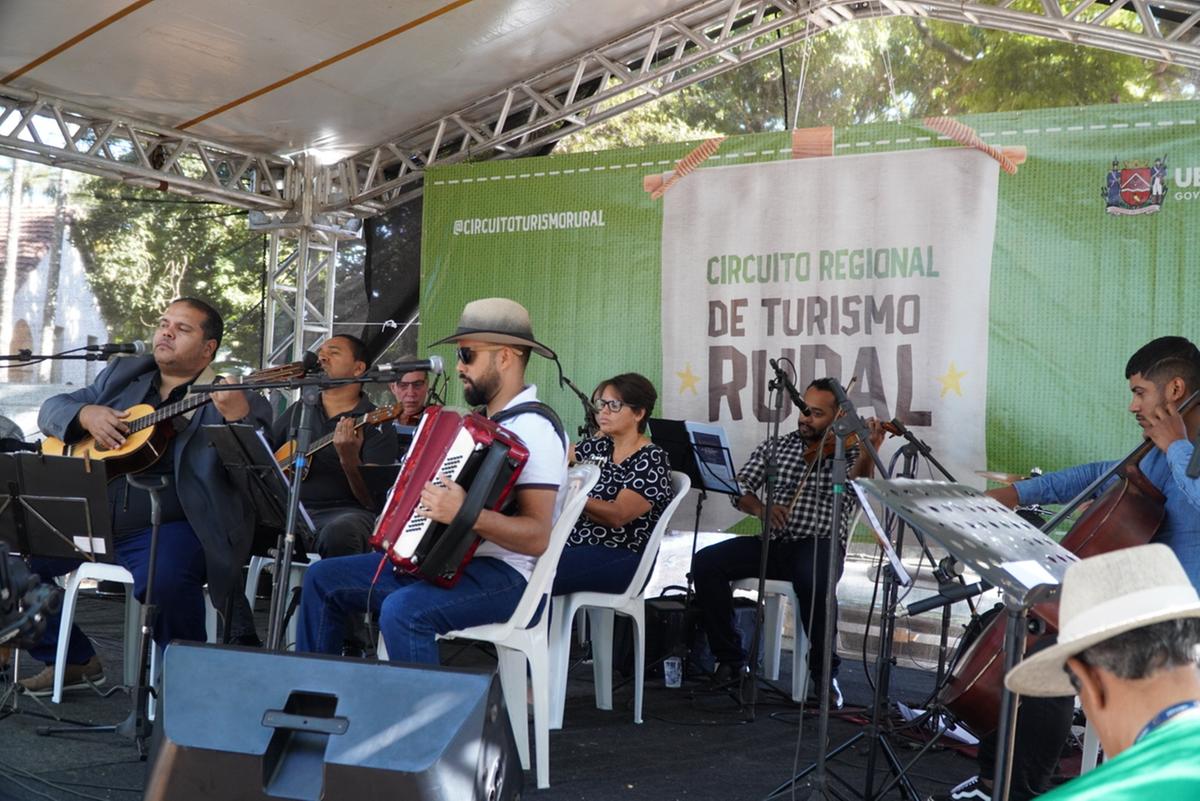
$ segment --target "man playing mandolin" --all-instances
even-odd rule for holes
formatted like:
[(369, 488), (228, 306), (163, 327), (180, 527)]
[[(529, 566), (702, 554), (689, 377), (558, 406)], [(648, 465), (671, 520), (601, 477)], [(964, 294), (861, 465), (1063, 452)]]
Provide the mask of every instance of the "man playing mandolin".
[[(1168, 335), (1149, 342), (1131, 356), (1124, 371), (1133, 397), (1128, 407), (1153, 448), (1137, 465), (1141, 473), (1165, 496), (1163, 520), (1149, 541), (1170, 546), (1193, 585), (1200, 589), (1200, 479), (1189, 479), (1185, 473), (1200, 426), (1200, 404), (1194, 403), (1180, 413), (1180, 408), (1200, 386), (1200, 350), (1186, 338)], [(1047, 790), (1070, 727), (1074, 701), (1070, 698), (1023, 698), (1018, 717), (1010, 797), (1011, 801), (1025, 801)], [(1071, 467), (988, 492), (1007, 506), (1069, 502), (1114, 463), (1098, 462)], [(982, 738), (978, 761), (980, 775), (966, 780), (945, 794), (930, 795), (930, 801), (990, 801), (992, 772), (995, 755), (995, 733)]]
[[(313, 443), (327, 440), (328, 446), (310, 452), (310, 464), (301, 483), (301, 498), (316, 528), (316, 549), (321, 558), (366, 553), (376, 517), (375, 503), (359, 468), (364, 464), (390, 464), (395, 461), (397, 449), (395, 437), (384, 433), (375, 425), (365, 424), (365, 417), (376, 408), (363, 392), (360, 383), (324, 388), (314, 422)], [(367, 369), (365, 344), (355, 336), (337, 335), (325, 340), (316, 353), (325, 375), (331, 378), (347, 378), (361, 376)], [(272, 444), (277, 447), (289, 445), (303, 405), (297, 402), (288, 408), (272, 428)]]
[[(202, 426), (227, 422), (245, 422), (264, 428), (270, 421), (270, 407), (263, 398), (243, 391), (214, 392), (210, 401), (157, 424), (174, 430), (157, 459), (141, 471), (141, 479), (160, 475), (167, 483), (159, 493), (162, 513), (154, 587), (159, 609), (153, 639), (162, 646), (174, 639), (206, 640), (203, 587), (207, 581), (215, 607), (224, 613), (228, 603), (246, 605), (240, 590), (240, 569), (248, 554), (253, 532), (252, 514), (244, 508)], [(173, 301), (161, 315), (153, 339), (153, 355), (114, 359), (89, 387), (50, 398), (41, 407), (38, 423), (43, 432), (70, 445), (91, 436), (99, 452), (120, 450), (132, 436), (134, 419), (126, 409), (142, 403), (159, 410), (184, 399), (193, 383), (212, 383), (215, 378), (210, 366), (224, 333), (221, 315), (208, 303), (191, 297)], [(123, 475), (110, 480), (108, 491), (117, 561), (133, 573), (135, 594), (143, 601), (149, 560), (150, 493), (131, 487)], [(64, 689), (103, 682), (102, 667), (88, 638), (77, 627), (72, 630), (66, 656)], [(49, 666), (21, 684), (36, 695), (50, 693), (59, 622), (54, 616), (33, 656)], [(65, 559), (32, 559), (31, 566), (44, 582), (73, 570), (79, 562)], [(232, 639), (256, 640), (248, 607), (233, 615)]]

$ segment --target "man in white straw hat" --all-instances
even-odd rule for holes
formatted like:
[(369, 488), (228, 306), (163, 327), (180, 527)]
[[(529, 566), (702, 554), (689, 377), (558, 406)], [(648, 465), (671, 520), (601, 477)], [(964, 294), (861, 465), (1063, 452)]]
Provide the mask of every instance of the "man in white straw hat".
[[(378, 570), (381, 557), (375, 553), (320, 560), (306, 572), (300, 610), (297, 650), (336, 654), (341, 648), (347, 616), (369, 612), (378, 615), (380, 631), (391, 659), (411, 663), (438, 664), (436, 636), (454, 630), (507, 620), (515, 609), (539, 555), (545, 550), (560, 504), (560, 491), (566, 482), (566, 443), (559, 420), (549, 408), (537, 401), (535, 386), (524, 384), (525, 367), (532, 351), (551, 359), (555, 353), (534, 338), (527, 309), (510, 299), (494, 298), (474, 301), (466, 305), (454, 334), (434, 343), (457, 342), (457, 370), (468, 404), (484, 406), (487, 415), (520, 437), (530, 454), (517, 482), (512, 514), (481, 510), (473, 528), (484, 540), (454, 586), (445, 588), (407, 574)], [(451, 481), (446, 487), (426, 483), (420, 502), (426, 517), (441, 523), (450, 524), (464, 501), (465, 489)]]
[(1040, 797), (1046, 801), (1123, 801), (1200, 799), (1200, 598), (1170, 548), (1156, 543), (1104, 554), (1070, 565), (1064, 577), (1059, 613), (1060, 631), (1057, 644), (1030, 657), (1010, 671), (1005, 682), (1011, 691), (1028, 696), (1060, 696), (1078, 692), (1085, 713), (1097, 730), (1108, 760), (1098, 768)]

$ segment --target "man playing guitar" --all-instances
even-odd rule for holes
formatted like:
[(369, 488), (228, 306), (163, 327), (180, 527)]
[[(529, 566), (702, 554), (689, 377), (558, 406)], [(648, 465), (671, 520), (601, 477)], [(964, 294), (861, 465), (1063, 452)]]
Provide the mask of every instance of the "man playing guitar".
[[(316, 550), (322, 558), (364, 553), (375, 522), (375, 502), (359, 469), (362, 464), (390, 464), (396, 460), (396, 438), (372, 425), (356, 425), (357, 420), (376, 408), (363, 392), (360, 384), (346, 384), (322, 390), (312, 440), (332, 435), (332, 444), (310, 454), (310, 465), (302, 478), (301, 499), (316, 528)], [(355, 336), (337, 335), (326, 340), (317, 351), (319, 363), (329, 378), (348, 378), (362, 375), (367, 369), (364, 343)], [(272, 426), (272, 445), (278, 447), (288, 441), (299, 420), (302, 405), (296, 402)]]
[[(205, 641), (203, 586), (207, 582), (218, 612), (234, 606), (233, 625), (225, 625), (232, 640), (257, 640), (240, 585), (240, 569), (248, 555), (253, 533), (253, 516), (244, 508), (202, 426), (227, 422), (243, 422), (265, 428), (272, 416), (266, 400), (244, 391), (213, 392), (211, 402), (159, 424), (175, 428), (161, 455), (142, 474), (164, 476), (167, 485), (159, 494), (163, 516), (158, 545), (155, 592), (159, 609), (153, 639), (162, 646), (174, 639)], [(100, 449), (120, 449), (129, 431), (127, 408), (143, 403), (158, 408), (182, 400), (194, 382), (209, 383), (215, 378), (210, 367), (223, 335), (222, 317), (211, 305), (193, 297), (172, 301), (160, 318), (153, 339), (153, 355), (120, 358), (110, 363), (89, 387), (49, 398), (40, 409), (38, 424), (44, 433), (70, 444), (91, 435)], [(143, 600), (149, 559), (150, 523), (149, 493), (132, 488), (123, 476), (113, 479), (108, 487), (117, 561), (132, 572), (136, 597)], [(72, 630), (66, 658), (64, 689), (103, 682), (102, 668), (90, 641), (77, 627)], [(59, 621), (50, 619), (42, 643), (30, 653), (49, 667), (21, 684), (36, 695), (50, 693)], [(30, 567), (45, 581), (74, 569), (78, 561), (34, 558)]]

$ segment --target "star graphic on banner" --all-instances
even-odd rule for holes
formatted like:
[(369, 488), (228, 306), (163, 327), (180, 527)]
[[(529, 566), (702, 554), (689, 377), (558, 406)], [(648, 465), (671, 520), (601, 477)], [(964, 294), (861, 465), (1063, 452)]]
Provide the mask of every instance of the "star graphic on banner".
[(951, 361), (946, 374), (937, 378), (941, 385), (941, 390), (940, 397), (944, 397), (951, 391), (962, 398), (961, 380), (968, 372), (957, 370), (953, 361)]
[(693, 395), (698, 395), (697, 385), (700, 377), (691, 372), (690, 363), (686, 363), (684, 371), (676, 371), (676, 374), (679, 378), (681, 382), (679, 393), (681, 395), (685, 392), (690, 390)]

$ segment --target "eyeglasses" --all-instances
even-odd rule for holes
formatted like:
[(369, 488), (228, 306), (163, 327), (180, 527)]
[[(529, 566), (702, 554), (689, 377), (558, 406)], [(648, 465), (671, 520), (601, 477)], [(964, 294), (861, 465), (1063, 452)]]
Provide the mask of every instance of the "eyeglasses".
[(420, 379), (421, 380), (393, 382), (392, 386), (398, 391), (418, 390), (426, 386), (426, 380)]
[(593, 408), (598, 412), (602, 411), (607, 408), (611, 413), (617, 413), (627, 406), (633, 407), (622, 400), (597, 398), (593, 400)]
[(481, 352), (502, 350), (506, 346), (478, 347), (471, 347), (461, 346), (456, 349), (457, 360), (464, 365), (470, 365), (474, 358), (475, 354)]

